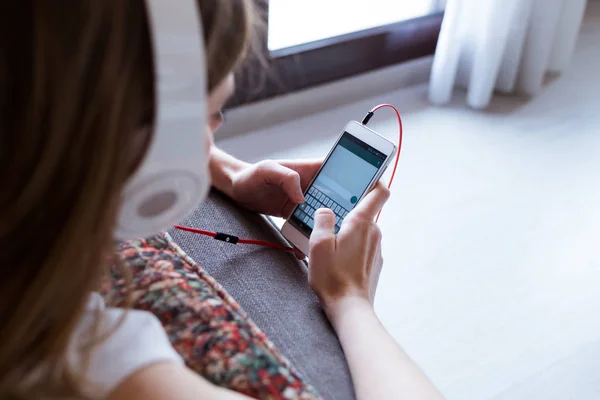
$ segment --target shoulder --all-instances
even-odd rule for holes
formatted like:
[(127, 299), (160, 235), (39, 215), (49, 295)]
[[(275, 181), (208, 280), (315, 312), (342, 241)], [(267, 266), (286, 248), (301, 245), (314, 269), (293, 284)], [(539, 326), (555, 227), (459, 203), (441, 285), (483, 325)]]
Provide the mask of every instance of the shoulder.
[(124, 381), (111, 393), (109, 400), (185, 400), (189, 399), (232, 400), (243, 400), (248, 398), (240, 394), (217, 387), (185, 367), (171, 363), (160, 363), (149, 366), (135, 373)]
[(86, 380), (82, 389), (85, 395), (93, 393), (93, 398), (104, 398), (115, 389), (126, 378), (147, 367), (154, 364), (165, 363), (182, 365), (183, 361), (172, 347), (164, 330), (158, 319), (151, 314), (143, 311), (105, 308), (102, 299), (93, 295), (90, 300), (90, 304), (83, 315), (73, 335), (68, 355), (70, 364), (74, 369), (83, 368), (86, 364), (86, 348), (91, 348), (85, 376)]

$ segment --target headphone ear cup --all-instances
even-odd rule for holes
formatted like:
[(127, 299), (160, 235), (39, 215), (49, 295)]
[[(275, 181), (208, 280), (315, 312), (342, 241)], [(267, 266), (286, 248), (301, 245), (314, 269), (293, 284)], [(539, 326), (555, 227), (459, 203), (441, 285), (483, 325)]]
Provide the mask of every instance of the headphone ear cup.
[(147, 237), (169, 229), (192, 212), (208, 193), (210, 180), (205, 139), (203, 134), (207, 128), (206, 67), (200, 14), (196, 0), (177, 0), (177, 5), (165, 0), (146, 0), (156, 75), (156, 124), (153, 137), (147, 154), (137, 172), (132, 176), (125, 189), (115, 237), (122, 240)]
[(175, 224), (185, 218), (191, 211), (197, 207), (200, 201), (206, 197), (209, 189), (209, 177), (202, 177), (198, 174), (183, 170), (165, 170), (141, 177), (133, 184), (129, 186), (125, 192), (116, 233), (116, 237), (120, 239), (126, 239), (147, 237), (168, 230)]

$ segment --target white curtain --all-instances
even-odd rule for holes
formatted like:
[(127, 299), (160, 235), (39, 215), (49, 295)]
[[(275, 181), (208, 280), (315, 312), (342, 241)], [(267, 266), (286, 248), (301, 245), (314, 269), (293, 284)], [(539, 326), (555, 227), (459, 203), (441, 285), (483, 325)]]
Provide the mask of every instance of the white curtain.
[(472, 108), (481, 109), (487, 107), (494, 90), (506, 93), (516, 92), (532, 96), (541, 90), (547, 72), (561, 72), (568, 66), (573, 54), (587, 2), (587, 0), (448, 0), (431, 74), (429, 97), (433, 104), (441, 105), (450, 102), (454, 87), (467, 87), (467, 102)]

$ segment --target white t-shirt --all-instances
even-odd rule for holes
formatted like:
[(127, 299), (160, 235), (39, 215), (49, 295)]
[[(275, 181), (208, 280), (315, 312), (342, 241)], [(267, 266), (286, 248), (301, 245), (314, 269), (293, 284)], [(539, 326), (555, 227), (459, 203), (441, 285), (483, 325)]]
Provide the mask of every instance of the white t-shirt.
[[(87, 309), (73, 335), (68, 353), (70, 365), (75, 368), (83, 367), (80, 348), (89, 338), (96, 319), (100, 314), (100, 322), (98, 326), (98, 331), (101, 336), (108, 331), (113, 333), (93, 349), (85, 384), (82, 388), (83, 393), (91, 399), (105, 399), (126, 378), (145, 367), (160, 362), (172, 362), (183, 364), (183, 361), (171, 345), (165, 331), (157, 318), (148, 312), (113, 308), (107, 308), (99, 294), (93, 293), (90, 297)], [(125, 319), (121, 322), (124, 313), (126, 313)]]

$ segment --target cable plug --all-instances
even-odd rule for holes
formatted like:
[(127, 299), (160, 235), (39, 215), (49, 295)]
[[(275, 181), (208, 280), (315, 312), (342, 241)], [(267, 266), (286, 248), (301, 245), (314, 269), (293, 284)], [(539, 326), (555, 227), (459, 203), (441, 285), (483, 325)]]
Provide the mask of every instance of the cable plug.
[(371, 119), (373, 117), (374, 113), (373, 111), (370, 111), (364, 118), (362, 121), (362, 125), (367, 125)]

